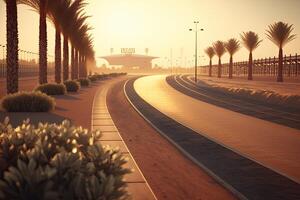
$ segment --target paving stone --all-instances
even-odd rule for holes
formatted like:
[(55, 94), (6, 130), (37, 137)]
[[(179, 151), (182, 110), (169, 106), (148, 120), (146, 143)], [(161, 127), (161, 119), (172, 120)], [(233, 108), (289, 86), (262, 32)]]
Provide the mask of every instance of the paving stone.
[(97, 107), (99, 108), (94, 108), (93, 111), (108, 111), (108, 109), (104, 107)]
[(100, 141), (101, 144), (105, 146), (109, 145), (111, 148), (119, 148), (121, 153), (128, 153), (128, 151), (126, 147), (123, 142), (124, 141)]
[(98, 125), (107, 125), (114, 126), (114, 124), (112, 120), (110, 119), (93, 119), (93, 125), (97, 126)]
[(105, 131), (103, 132), (108, 131), (118, 131), (115, 126), (111, 126), (99, 125), (93, 125), (94, 130), (95, 129), (99, 129), (101, 131)]
[(106, 110), (93, 110), (93, 114), (108, 114), (110, 113)]
[(111, 119), (109, 114), (108, 113), (106, 114), (93, 113), (93, 117), (92, 115), (93, 119), (103, 119), (101, 118)]
[(133, 169), (132, 173), (125, 175), (124, 179), (128, 184), (128, 191), (132, 196), (132, 200), (155, 200), (155, 198), (149, 187), (146, 183), (144, 178), (138, 168), (128, 150), (126, 147), (124, 142), (120, 136), (117, 129), (114, 124), (109, 113), (107, 108), (106, 101), (107, 88), (104, 88), (95, 98), (93, 109), (92, 122), (92, 130), (98, 129), (101, 131), (102, 135), (100, 142), (103, 146), (109, 146), (112, 148), (119, 148), (121, 154), (128, 158), (128, 162), (123, 166), (126, 168)]
[(122, 141), (122, 139), (119, 134), (118, 132), (101, 132), (102, 135), (100, 139), (102, 141)]

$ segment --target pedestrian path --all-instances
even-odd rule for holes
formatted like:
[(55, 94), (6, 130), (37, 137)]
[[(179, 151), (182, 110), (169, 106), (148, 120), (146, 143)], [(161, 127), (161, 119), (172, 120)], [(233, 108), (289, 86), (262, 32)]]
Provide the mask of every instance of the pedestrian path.
[(92, 113), (92, 130), (99, 129), (102, 134), (101, 140), (100, 142), (104, 145), (108, 145), (113, 148), (119, 148), (121, 153), (128, 158), (128, 162), (123, 166), (127, 168), (133, 169), (133, 172), (127, 175), (125, 175), (124, 179), (128, 186), (128, 191), (131, 196), (133, 200), (155, 200), (156, 198), (155, 196), (137, 165), (134, 159), (130, 153), (126, 145), (118, 131), (111, 117), (106, 104), (106, 99), (107, 93), (111, 85), (110, 83), (103, 85), (99, 89), (94, 98), (93, 108)]

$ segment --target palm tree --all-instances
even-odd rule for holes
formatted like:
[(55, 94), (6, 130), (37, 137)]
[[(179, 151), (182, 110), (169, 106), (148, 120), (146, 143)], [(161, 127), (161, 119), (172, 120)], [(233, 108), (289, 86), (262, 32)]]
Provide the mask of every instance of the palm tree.
[(40, 4), (39, 10), (40, 12), (39, 31), (39, 80), (40, 84), (48, 83), (47, 82), (47, 26), (46, 22), (47, 10), (47, 6), (48, 0), (39, 0)]
[[(74, 34), (74, 28), (73, 30), (74, 21), (78, 21), (78, 16), (82, 13), (82, 9), (86, 4), (84, 0), (76, 0), (71, 2), (70, 0), (65, 0), (64, 3), (66, 8), (65, 17), (62, 21), (63, 25), (62, 26), (64, 38), (63, 47), (63, 80), (65, 81), (69, 79), (69, 43), (70, 35)], [(72, 54), (73, 52), (73, 48), (71, 48), (71, 62), (72, 68), (74, 65), (74, 59)]]
[(275, 23), (268, 26), (269, 28), (269, 30), (267, 30), (267, 36), (274, 44), (278, 46), (279, 50), (279, 60), (278, 67), (277, 82), (283, 82), (283, 47), (289, 42), (295, 39), (297, 35), (291, 34), (293, 30), (294, 30), (293, 25), (289, 25), (288, 23), (280, 22), (275, 22)]
[(262, 41), (263, 40), (259, 40), (259, 35), (251, 31), (248, 32), (245, 32), (242, 34), (241, 35), (242, 42), (244, 46), (248, 49), (249, 53), (248, 70), (248, 80), (253, 80), (252, 70), (253, 66), (253, 58), (252, 54), (255, 49), (259, 46)]
[(83, 77), (87, 77), (87, 62), (88, 60), (92, 60), (94, 59), (93, 42), (92, 36), (90, 34), (86, 34), (82, 41), (82, 46), (83, 62), (82, 75)]
[(55, 82), (57, 83), (61, 83), (61, 20), (63, 20), (65, 16), (64, 15), (65, 11), (65, 7), (63, 7), (63, 1), (65, 0), (52, 0), (48, 2), (48, 11), (49, 9), (48, 15), (52, 22), (53, 22), (55, 29)]
[(233, 55), (240, 49), (240, 45), (239, 41), (234, 38), (227, 40), (227, 43), (225, 43), (225, 47), (230, 56), (229, 67), (229, 78), (232, 79), (233, 69)]
[(25, 4), (33, 8), (34, 8), (35, 11), (39, 12), (39, 62), (39, 83), (42, 84), (47, 83), (47, 28), (46, 19), (48, 11), (48, 0), (19, 0), (20, 3)]
[(71, 79), (74, 80), (75, 78), (75, 49), (72, 43), (71, 50)]
[(76, 43), (80, 50), (78, 53), (79, 53), (78, 58), (78, 74), (80, 78), (84, 78), (84, 68), (85, 68), (83, 60), (84, 60), (83, 56), (84, 57), (86, 45), (88, 45), (87, 38), (88, 37), (87, 34), (90, 29), (91, 31), (91, 28), (86, 24), (85, 24), (81, 26), (77, 34), (77, 43)]
[(222, 69), (221, 58), (224, 54), (226, 51), (225, 47), (224, 42), (220, 41), (216, 41), (213, 45), (214, 50), (216, 55), (217, 55), (219, 59), (218, 64), (218, 78), (221, 78)]
[(75, 32), (73, 31), (72, 35), (70, 35), (71, 43), (72, 43), (72, 47), (73, 57), (72, 55), (70, 56), (74, 59), (73, 62), (71, 70), (72, 70), (72, 79), (77, 79), (79, 76), (78, 71), (79, 73), (79, 49), (81, 49), (80, 41), (84, 35), (83, 33), (86, 33), (90, 28), (85, 24), (85, 20), (89, 17), (81, 13), (81, 14), (76, 15), (76, 19), (73, 22), (72, 26), (73, 30), (76, 30)]
[(205, 52), (209, 58), (210, 59), (209, 64), (209, 75), (211, 78), (212, 74), (212, 58), (214, 57), (215, 53), (214, 48), (213, 47), (209, 47), (205, 49)]
[(17, 12), (17, 4), (16, 0), (6, 0), (6, 13), (7, 19), (6, 23), (7, 33), (7, 59), (6, 57), (7, 65), (7, 93), (13, 93), (18, 92), (18, 71), (19, 67), (18, 58), (18, 33)]

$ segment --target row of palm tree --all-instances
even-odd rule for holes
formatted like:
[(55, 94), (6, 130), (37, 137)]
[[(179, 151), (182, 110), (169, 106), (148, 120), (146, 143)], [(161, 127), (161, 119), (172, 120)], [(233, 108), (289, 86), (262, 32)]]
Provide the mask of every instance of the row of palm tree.
[[(279, 49), (279, 56), (277, 78), (277, 82), (283, 82), (283, 47), (289, 42), (295, 39), (296, 35), (291, 33), (294, 29), (293, 26), (283, 22), (276, 22), (268, 26), (268, 30), (266, 32), (267, 38), (273, 42)], [(212, 60), (215, 55), (218, 57), (218, 71), (217, 75), (220, 79), (222, 72), (222, 64), (221, 59), (224, 54), (228, 51), (230, 57), (229, 62), (229, 71), (228, 75), (230, 79), (234, 77), (232, 76), (233, 72), (233, 57), (236, 52), (240, 49), (240, 42), (234, 38), (230, 38), (227, 42), (219, 41), (214, 42), (212, 46), (206, 48), (205, 52), (209, 58), (209, 76), (212, 76)], [(252, 31), (244, 32), (240, 35), (243, 46), (249, 51), (248, 68), (248, 80), (253, 80), (252, 70), (253, 66), (253, 51), (258, 48), (262, 40), (260, 40), (258, 34)]]
[[(60, 83), (69, 79), (69, 46), (71, 50), (71, 63), (72, 79), (76, 79), (80, 77), (86, 77), (87, 73), (86, 64), (88, 59), (94, 59), (93, 41), (89, 31), (91, 28), (87, 25), (86, 20), (89, 17), (85, 15), (83, 8), (86, 4), (85, 0), (3, 0), (6, 2), (7, 22), (7, 93), (14, 93), (18, 91), (18, 33), (17, 10), (17, 4), (24, 4), (29, 6), (39, 13), (40, 20), (39, 21), (39, 83), (43, 84), (48, 82), (47, 77), (47, 26), (46, 19), (50, 19), (54, 26), (56, 34), (55, 35), (55, 82)], [(61, 53), (62, 37), (63, 35), (63, 59)]]

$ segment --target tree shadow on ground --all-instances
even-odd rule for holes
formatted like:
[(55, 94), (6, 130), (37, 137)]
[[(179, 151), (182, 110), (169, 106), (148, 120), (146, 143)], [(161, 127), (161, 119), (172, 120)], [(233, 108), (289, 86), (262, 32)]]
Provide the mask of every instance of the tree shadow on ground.
[(79, 100), (81, 99), (73, 95), (79, 94), (77, 93), (70, 93), (70, 95), (67, 95), (55, 96), (55, 99), (59, 99), (72, 100)]
[(66, 120), (72, 121), (69, 119), (56, 114), (49, 112), (50, 113), (35, 112), (29, 113), (31, 112), (21, 112), (17, 113), (11, 112), (0, 112), (0, 122), (3, 122), (5, 118), (5, 117), (9, 117), (10, 121), (10, 124), (14, 127), (15, 127), (21, 124), (24, 120), (29, 119), (31, 124), (38, 125), (39, 122), (46, 123), (61, 123), (62, 121), (68, 119)]
[(64, 107), (56, 106), (55, 105), (55, 110), (63, 111), (67, 111), (69, 109), (62, 108)]

